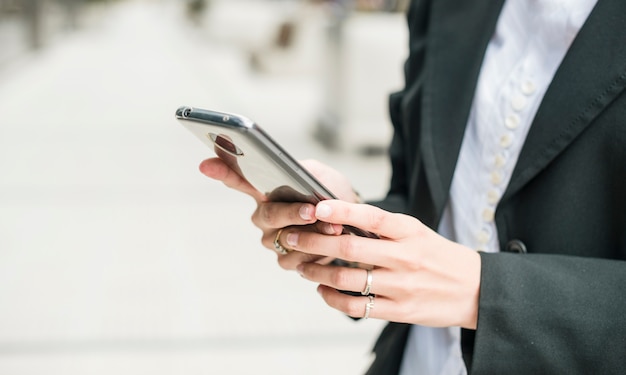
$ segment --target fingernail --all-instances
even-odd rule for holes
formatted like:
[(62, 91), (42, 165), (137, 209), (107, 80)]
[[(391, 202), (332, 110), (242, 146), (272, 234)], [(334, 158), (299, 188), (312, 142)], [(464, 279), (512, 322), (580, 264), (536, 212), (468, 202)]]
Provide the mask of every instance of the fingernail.
[(292, 247), (296, 247), (298, 243), (299, 234), (297, 233), (289, 233), (286, 238), (287, 244)]
[(304, 205), (300, 207), (299, 212), (300, 217), (304, 220), (308, 220), (312, 219), (312, 211), (310, 206), (308, 205)]
[(322, 228), (322, 232), (323, 230), (324, 234), (326, 234), (330, 235), (335, 234), (335, 231), (333, 225), (329, 223), (325, 223)]
[(302, 276), (303, 276), (304, 265), (303, 264), (299, 264), (296, 268), (297, 272)]
[(319, 218), (324, 218), (330, 216), (332, 212), (332, 210), (330, 206), (324, 203), (320, 203), (317, 205), (316, 212), (316, 216)]

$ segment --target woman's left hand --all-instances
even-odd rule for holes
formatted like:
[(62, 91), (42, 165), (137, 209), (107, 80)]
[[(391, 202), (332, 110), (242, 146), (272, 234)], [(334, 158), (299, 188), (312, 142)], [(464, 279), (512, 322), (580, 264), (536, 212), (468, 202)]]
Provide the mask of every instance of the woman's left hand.
[[(344, 234), (337, 236), (301, 231), (296, 228), (291, 228), (283, 232), (281, 241), (296, 250), (306, 253), (331, 257), (373, 266), (370, 293), (375, 294), (374, 303), (369, 312), (369, 317), (429, 326), (459, 326), (472, 329), (476, 329), (481, 266), (480, 256), (473, 250), (444, 238), (411, 216), (391, 213), (370, 205), (349, 203), (336, 200), (325, 200), (316, 206), (316, 218), (329, 223), (353, 226), (379, 234), (380, 239), (373, 239)], [(312, 263), (302, 263), (297, 268), (303, 277), (320, 284), (318, 291), (328, 305), (354, 317), (363, 317), (370, 298), (366, 296), (351, 296), (338, 292), (342, 290), (360, 292), (364, 290), (367, 278), (366, 269), (342, 267)]]

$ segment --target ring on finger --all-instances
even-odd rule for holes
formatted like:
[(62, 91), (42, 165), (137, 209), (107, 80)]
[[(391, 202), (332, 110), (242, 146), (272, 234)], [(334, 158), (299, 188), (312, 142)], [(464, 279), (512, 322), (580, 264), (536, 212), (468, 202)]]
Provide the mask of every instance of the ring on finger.
[(367, 272), (366, 277), (366, 284), (363, 291), (361, 291), (361, 294), (365, 296), (369, 295), (370, 293), (373, 277), (373, 273), (371, 269), (367, 269), (366, 272)]
[(281, 235), (284, 228), (282, 228), (278, 230), (273, 243), (274, 245), (275, 251), (279, 254), (284, 255), (288, 254), (292, 250), (282, 246), (280, 243), (280, 235)]
[(370, 314), (370, 311), (374, 308), (374, 304), (375, 296), (373, 295), (368, 295), (369, 301), (365, 306), (365, 313), (363, 317), (364, 319), (368, 319)]

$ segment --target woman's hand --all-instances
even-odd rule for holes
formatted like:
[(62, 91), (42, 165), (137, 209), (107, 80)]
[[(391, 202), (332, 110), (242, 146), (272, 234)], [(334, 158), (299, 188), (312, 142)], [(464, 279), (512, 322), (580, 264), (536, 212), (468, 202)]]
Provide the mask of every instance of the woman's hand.
[[(265, 195), (258, 191), (243, 178), (236, 173), (219, 158), (212, 158), (201, 162), (200, 171), (208, 177), (221, 181), (227, 186), (250, 196), (256, 201), (257, 206), (252, 216), (252, 222), (263, 232), (262, 243), (268, 249), (275, 250), (274, 242), (280, 229), (288, 227), (298, 227), (299, 231), (317, 232), (332, 235), (342, 234), (342, 226), (317, 221), (314, 215), (316, 206), (306, 203), (292, 203), (270, 202)], [(352, 190), (350, 182), (339, 172), (316, 161), (310, 160), (301, 162), (305, 168), (340, 198), (353, 202), (357, 199), (356, 194)], [(279, 265), (285, 269), (294, 270), (297, 265), (302, 263), (315, 262), (325, 264), (330, 262), (333, 258), (327, 258), (319, 255), (302, 253), (297, 251), (291, 251), (287, 254), (278, 254)], [(285, 241), (280, 242), (284, 247)]]
[[(458, 326), (476, 329), (481, 265), (480, 258), (477, 252), (442, 237), (411, 216), (390, 213), (369, 205), (353, 204), (335, 200), (329, 200), (318, 204), (314, 213), (316, 219), (335, 224), (350, 225), (379, 234), (381, 239), (364, 238), (351, 235), (331, 236), (301, 230), (296, 226), (282, 232), (281, 242), (300, 252), (373, 265), (371, 293), (377, 295), (368, 317), (431, 326)], [(318, 291), (329, 305), (353, 317), (363, 317), (370, 298), (365, 296), (349, 296), (337, 290), (363, 291), (366, 284), (367, 271), (363, 269), (304, 263), (296, 267), (304, 278), (319, 283)]]

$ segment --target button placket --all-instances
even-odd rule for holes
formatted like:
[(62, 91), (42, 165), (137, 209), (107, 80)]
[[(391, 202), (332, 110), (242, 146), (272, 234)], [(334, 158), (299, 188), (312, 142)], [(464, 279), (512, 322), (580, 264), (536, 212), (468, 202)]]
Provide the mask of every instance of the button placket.
[(532, 96), (538, 89), (529, 74), (524, 74), (526, 69), (521, 67), (518, 76), (527, 76), (511, 86), (510, 98), (505, 111), (508, 112), (504, 117), (502, 122), (504, 131), (497, 141), (497, 147), (500, 149), (495, 153), (491, 170), (489, 177), (490, 187), (486, 193), (486, 203), (480, 215), (484, 224), (476, 233), (477, 250), (486, 248), (488, 243), (491, 239), (491, 233), (490, 229), (495, 219), (495, 209), (501, 196), (500, 186), (507, 180), (507, 166), (510, 162), (508, 155), (516, 140), (516, 132), (520, 127), (524, 113), (528, 108)]
[(527, 98), (524, 96), (520, 94), (516, 94), (511, 100), (511, 108), (516, 112), (521, 112), (526, 108), (527, 104)]
[(514, 134), (511, 132), (507, 132), (500, 137), (499, 144), (501, 148), (506, 149), (510, 147), (513, 143), (514, 139)]
[(520, 86), (520, 90), (524, 95), (529, 96), (530, 96), (535, 93), (536, 90), (536, 86), (534, 82), (530, 79), (525, 79)]
[(490, 207), (488, 207), (484, 209), (482, 213), (482, 218), (485, 223), (491, 223), (494, 221), (495, 213), (494, 209)]
[(499, 169), (502, 169), (506, 164), (508, 160), (509, 154), (506, 150), (502, 150), (497, 153), (496, 154), (494, 158), (494, 166)]
[(490, 241), (492, 232), (490, 228), (488, 226), (484, 226), (479, 232), (477, 236), (477, 240), (479, 244), (479, 247), (485, 247), (486, 244)]
[(497, 189), (493, 188), (493, 189), (488, 190), (487, 195), (487, 200), (488, 204), (495, 207), (495, 206), (498, 202), (500, 198), (500, 193)]

